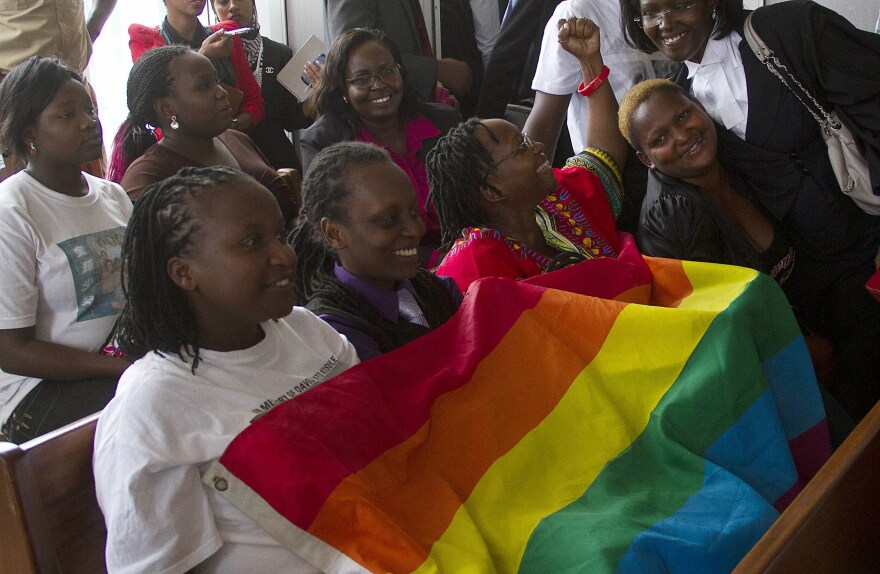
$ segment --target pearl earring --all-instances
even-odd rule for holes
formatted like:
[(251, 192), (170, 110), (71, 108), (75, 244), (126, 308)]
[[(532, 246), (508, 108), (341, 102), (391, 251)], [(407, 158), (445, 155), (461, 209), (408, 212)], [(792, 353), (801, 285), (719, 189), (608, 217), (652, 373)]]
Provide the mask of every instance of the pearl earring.
[(346, 98), (348, 97), (343, 96), (342, 98), (345, 103), (348, 104), (349, 102), (350, 101)]
[(175, 115), (172, 115), (171, 118), (170, 127), (175, 130), (179, 128), (181, 126), (180, 125)]
[(716, 21), (717, 19), (717, 10), (713, 10), (711, 17), (712, 21)]
[(35, 155), (37, 152), (36, 146), (35, 146), (34, 142), (30, 142), (30, 151), (31, 155)]

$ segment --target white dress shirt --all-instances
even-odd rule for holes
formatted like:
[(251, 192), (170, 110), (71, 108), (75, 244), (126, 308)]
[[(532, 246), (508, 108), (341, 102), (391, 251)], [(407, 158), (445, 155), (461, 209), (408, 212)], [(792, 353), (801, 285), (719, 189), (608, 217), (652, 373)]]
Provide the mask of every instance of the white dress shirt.
[(701, 63), (685, 62), (688, 68), (688, 78), (692, 80), (691, 89), (694, 96), (704, 107), (709, 116), (744, 140), (748, 114), (748, 96), (744, 69), (738, 47), (743, 38), (736, 32), (720, 40), (713, 39), (708, 42)]

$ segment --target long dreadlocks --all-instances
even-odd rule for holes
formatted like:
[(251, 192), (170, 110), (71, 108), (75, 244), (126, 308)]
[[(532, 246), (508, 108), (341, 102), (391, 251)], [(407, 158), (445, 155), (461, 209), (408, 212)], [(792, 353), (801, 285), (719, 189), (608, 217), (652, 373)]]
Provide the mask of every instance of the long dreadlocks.
[[(424, 327), (413, 328), (390, 325), (373, 305), (341, 283), (332, 271), (337, 255), (329, 246), (320, 227), (320, 222), (324, 217), (346, 224), (351, 218), (344, 205), (359, 166), (380, 162), (392, 162), (386, 151), (374, 145), (362, 142), (343, 142), (324, 149), (315, 157), (303, 182), (303, 212), (305, 217), (291, 235), (291, 243), (297, 254), (297, 269), (295, 283), (297, 303), (306, 307), (317, 314), (331, 314), (375, 341), (383, 353), (392, 350), (427, 331)], [(457, 309), (447, 286), (429, 271), (422, 269), (411, 279), (417, 300), (429, 325), (433, 328), (445, 322)]]
[(118, 319), (117, 336), (120, 349), (131, 359), (140, 358), (151, 350), (176, 354), (185, 361), (184, 353), (193, 359), (192, 369), (194, 373), (199, 361), (199, 334), (197, 322), (183, 291), (173, 282), (166, 269), (168, 261), (172, 258), (187, 254), (199, 225), (191, 209), (193, 202), (203, 190), (221, 185), (231, 180), (249, 177), (233, 168), (219, 166), (204, 168), (184, 168), (175, 175), (148, 187), (136, 203), (126, 231), (122, 252), (121, 282), (127, 302)]
[(479, 189), (484, 184), (492, 165), (492, 157), (478, 140), (475, 133), (477, 128), (483, 129), (495, 143), (499, 142), (497, 138), (478, 118), (471, 118), (448, 131), (447, 135), (441, 138), (426, 158), (426, 168), (430, 189), (429, 202), (434, 202), (441, 228), (441, 246), (448, 251), (465, 227), (487, 226), (488, 217), (482, 206)]
[(348, 174), (357, 166), (382, 161), (391, 161), (389, 155), (382, 148), (363, 142), (343, 142), (324, 149), (314, 159), (302, 183), (302, 212), (304, 217), (291, 235), (290, 242), (297, 254), (296, 293), (298, 304), (305, 305), (312, 296), (314, 286), (320, 275), (331, 274), (336, 255), (327, 243), (320, 227), (320, 222), (324, 217), (345, 223), (348, 219), (342, 205), (349, 193)]

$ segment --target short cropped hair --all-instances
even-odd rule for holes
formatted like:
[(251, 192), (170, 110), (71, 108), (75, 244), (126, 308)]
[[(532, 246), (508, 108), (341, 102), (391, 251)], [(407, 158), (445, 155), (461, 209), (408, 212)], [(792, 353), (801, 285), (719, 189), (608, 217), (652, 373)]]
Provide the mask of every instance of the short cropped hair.
[(667, 79), (648, 79), (640, 82), (630, 88), (621, 101), (618, 112), (618, 123), (620, 132), (633, 148), (640, 152), (644, 151), (639, 147), (637, 136), (633, 128), (632, 119), (637, 109), (655, 93), (659, 91), (668, 91), (688, 96), (681, 86)]

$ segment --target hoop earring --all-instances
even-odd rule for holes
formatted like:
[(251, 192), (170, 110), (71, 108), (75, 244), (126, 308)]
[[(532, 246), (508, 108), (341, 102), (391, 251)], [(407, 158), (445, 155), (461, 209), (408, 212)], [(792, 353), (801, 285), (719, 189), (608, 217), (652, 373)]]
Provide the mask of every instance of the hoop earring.
[(172, 115), (171, 118), (170, 127), (175, 130), (179, 128), (181, 126), (180, 125), (175, 115)]

